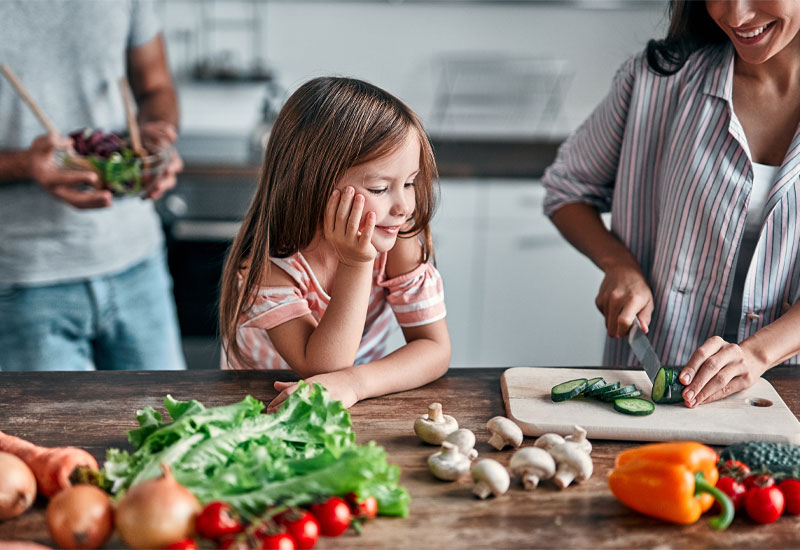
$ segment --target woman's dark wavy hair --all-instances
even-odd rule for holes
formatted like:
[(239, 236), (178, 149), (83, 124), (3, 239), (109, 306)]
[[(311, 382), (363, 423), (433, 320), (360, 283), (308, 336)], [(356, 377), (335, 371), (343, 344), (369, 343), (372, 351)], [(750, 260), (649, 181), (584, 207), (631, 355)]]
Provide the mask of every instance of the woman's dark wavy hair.
[(666, 38), (662, 40), (650, 40), (647, 45), (646, 55), (649, 67), (658, 74), (664, 76), (672, 75), (681, 69), (690, 55), (700, 48), (710, 45), (724, 42), (729, 39), (708, 14), (705, 1), (701, 0), (672, 0), (669, 5), (670, 24)]

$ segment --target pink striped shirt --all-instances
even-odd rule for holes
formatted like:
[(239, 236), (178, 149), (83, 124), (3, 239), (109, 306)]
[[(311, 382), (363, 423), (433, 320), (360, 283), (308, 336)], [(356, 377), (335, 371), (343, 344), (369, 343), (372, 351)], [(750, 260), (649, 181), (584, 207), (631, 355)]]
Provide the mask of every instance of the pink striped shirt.
[[(372, 291), (369, 300), (364, 331), (354, 364), (363, 364), (383, 357), (385, 344), (388, 337), (393, 315), (401, 327), (414, 327), (432, 323), (444, 318), (446, 314), (442, 279), (435, 267), (429, 263), (422, 264), (410, 272), (390, 279), (386, 275), (387, 253), (381, 253), (374, 262)], [(327, 308), (330, 298), (317, 279), (303, 255), (299, 252), (287, 258), (271, 258), (272, 263), (286, 272), (295, 282), (297, 286), (277, 287), (260, 287), (256, 293), (253, 306), (245, 318), (241, 319), (238, 331), (238, 341), (242, 350), (262, 369), (286, 369), (290, 368), (271, 343), (267, 331), (288, 321), (310, 314), (319, 322)], [(242, 368), (232, 356), (227, 363), (223, 356), (222, 368)]]
[[(639, 263), (653, 293), (655, 306), (651, 323), (651, 340), (664, 365), (684, 365), (696, 348), (712, 335), (723, 335), (753, 181), (753, 168), (746, 136), (734, 112), (732, 100), (734, 48), (729, 44), (704, 48), (693, 54), (682, 69), (672, 76), (660, 76), (649, 70), (644, 53), (629, 59), (617, 73), (611, 91), (583, 125), (562, 145), (556, 160), (543, 177), (547, 192), (545, 211), (548, 216), (567, 203), (584, 202), (612, 213), (611, 230), (630, 250)], [(758, 240), (744, 285), (741, 311), (733, 312), (739, 318), (738, 338), (740, 342), (779, 317), (800, 298), (800, 132), (796, 131), (767, 199)], [(603, 362), (612, 365), (633, 365), (635, 360), (625, 339), (608, 339)], [(787, 362), (798, 363), (798, 355)]]

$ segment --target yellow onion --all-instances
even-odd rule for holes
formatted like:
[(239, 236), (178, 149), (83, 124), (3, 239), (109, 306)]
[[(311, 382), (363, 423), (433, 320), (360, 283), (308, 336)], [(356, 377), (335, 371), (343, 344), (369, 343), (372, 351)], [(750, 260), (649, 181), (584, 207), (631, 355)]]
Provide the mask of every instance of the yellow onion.
[(107, 541), (113, 530), (113, 511), (110, 498), (105, 492), (97, 487), (86, 484), (78, 484), (59, 491), (50, 501), (46, 510), (46, 519), (48, 530), (53, 540), (60, 547), (70, 549), (92, 549), (100, 547)]
[(128, 546), (138, 549), (151, 549), (162, 548), (190, 537), (194, 534), (194, 522), (201, 509), (200, 504), (193, 494), (175, 480), (167, 464), (161, 464), (163, 475), (155, 479), (144, 481), (131, 487), (117, 505), (115, 517), (116, 526), (122, 539)]
[(17, 456), (4, 452), (0, 452), (0, 509), (0, 520), (16, 517), (28, 509), (34, 502), (36, 495), (36, 479), (29, 467)]

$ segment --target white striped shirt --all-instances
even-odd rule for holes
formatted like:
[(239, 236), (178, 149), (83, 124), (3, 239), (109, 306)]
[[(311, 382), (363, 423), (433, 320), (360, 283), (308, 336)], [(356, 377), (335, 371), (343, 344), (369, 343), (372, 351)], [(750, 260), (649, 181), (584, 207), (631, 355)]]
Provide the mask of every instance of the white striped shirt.
[[(572, 202), (584, 202), (612, 213), (611, 230), (636, 257), (653, 293), (655, 307), (651, 323), (651, 341), (664, 364), (681, 366), (708, 337), (722, 334), (733, 288), (734, 273), (753, 181), (753, 169), (746, 137), (732, 107), (734, 49), (729, 43), (696, 51), (681, 70), (670, 76), (660, 76), (649, 70), (643, 52), (627, 61), (618, 72), (608, 96), (564, 144), (543, 178), (547, 191), (545, 213), (551, 216), (559, 207)], [(767, 199), (760, 236), (745, 280), (738, 332), (739, 342), (775, 320), (800, 298), (800, 185), (800, 134), (796, 132)], [(607, 339), (603, 362), (608, 365), (634, 365), (634, 360), (626, 339)], [(786, 362), (798, 363), (798, 355)]]

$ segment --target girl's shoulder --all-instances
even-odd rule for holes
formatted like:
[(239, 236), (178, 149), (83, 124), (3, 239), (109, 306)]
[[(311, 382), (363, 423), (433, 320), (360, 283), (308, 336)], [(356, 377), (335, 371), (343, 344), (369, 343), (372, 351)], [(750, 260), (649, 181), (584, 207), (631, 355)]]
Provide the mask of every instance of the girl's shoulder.
[(393, 248), (388, 251), (386, 258), (385, 271), (386, 277), (390, 279), (410, 272), (423, 263), (423, 253), (422, 244), (417, 236), (410, 236), (408, 237), (398, 237)]
[[(276, 258), (272, 257), (268, 258), (266, 267), (256, 283), (256, 288), (285, 287), (291, 286), (298, 287), (305, 287), (313, 276), (308, 265), (299, 253), (293, 255), (285, 258)], [(250, 267), (249, 264), (244, 264), (239, 271), (240, 280), (244, 280), (247, 276), (248, 271)]]

